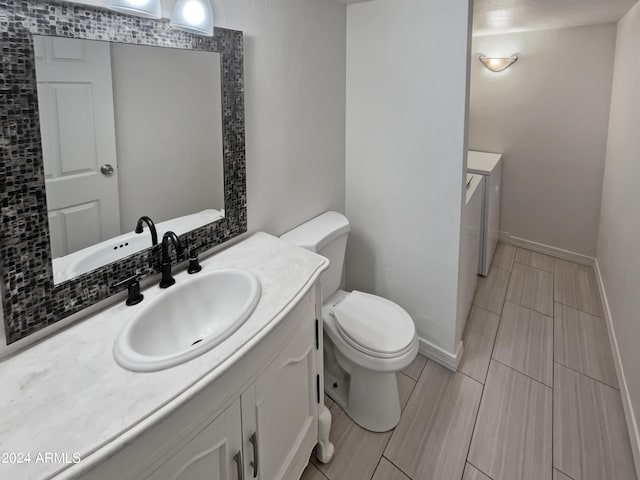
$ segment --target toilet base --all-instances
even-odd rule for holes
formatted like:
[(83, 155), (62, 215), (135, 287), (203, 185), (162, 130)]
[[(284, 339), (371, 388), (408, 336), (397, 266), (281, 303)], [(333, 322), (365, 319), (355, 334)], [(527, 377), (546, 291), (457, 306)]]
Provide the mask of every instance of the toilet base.
[(365, 429), (375, 432), (384, 432), (394, 429), (400, 420), (401, 410), (396, 372), (377, 372), (360, 369), (356, 373), (351, 375), (347, 380), (337, 378), (329, 372), (325, 370), (325, 391), (349, 416), (352, 420)]

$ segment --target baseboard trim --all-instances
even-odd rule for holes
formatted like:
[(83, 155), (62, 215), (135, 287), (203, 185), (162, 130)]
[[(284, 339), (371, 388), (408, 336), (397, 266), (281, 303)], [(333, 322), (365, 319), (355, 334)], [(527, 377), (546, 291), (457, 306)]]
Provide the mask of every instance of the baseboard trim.
[(582, 254), (540, 243), (514, 236), (507, 232), (501, 231), (500, 234), (500, 240), (504, 243), (523, 248), (536, 252), (548, 255), (557, 258), (573, 262), (590, 266), (595, 266), (595, 258)]
[(607, 328), (615, 366), (626, 421), (637, 475), (640, 479), (640, 433), (630, 396), (616, 336), (606, 290), (599, 265), (598, 260), (594, 258), (594, 266), (599, 290), (603, 306)]
[(464, 349), (462, 340), (459, 342), (455, 354), (448, 352), (431, 342), (423, 338), (419, 338), (419, 352), (428, 358), (450, 370), (455, 372), (462, 358)]

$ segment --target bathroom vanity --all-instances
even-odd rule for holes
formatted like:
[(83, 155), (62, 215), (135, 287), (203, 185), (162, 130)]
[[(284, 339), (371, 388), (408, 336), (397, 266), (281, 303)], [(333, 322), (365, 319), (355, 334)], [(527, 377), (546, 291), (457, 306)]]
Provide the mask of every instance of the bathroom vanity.
[[(145, 301), (130, 308), (122, 301), (1, 362), (0, 409), (3, 413), (0, 441), (0, 451), (30, 454), (31, 463), (0, 464), (1, 478), (166, 479), (299, 479), (314, 447), (321, 461), (329, 461), (334, 450), (328, 439), (331, 415), (323, 403), (321, 292), (318, 279), (329, 263), (324, 258), (266, 234), (259, 233), (203, 261), (203, 271), (193, 277), (182, 271), (176, 275), (177, 285), (207, 272), (231, 268), (248, 270), (258, 278), (262, 288), (261, 297), (252, 315), (228, 339), (194, 359), (165, 370), (142, 373), (124, 369), (113, 359), (113, 345), (121, 329), (148, 303), (168, 292), (155, 285), (144, 290)], [(58, 453), (57, 462), (45, 463), (34, 461), (39, 454)]]

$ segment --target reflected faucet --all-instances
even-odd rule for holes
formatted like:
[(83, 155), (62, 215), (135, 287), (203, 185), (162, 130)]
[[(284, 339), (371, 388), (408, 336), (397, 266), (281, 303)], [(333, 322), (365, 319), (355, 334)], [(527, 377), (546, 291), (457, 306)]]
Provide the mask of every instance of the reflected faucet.
[(143, 223), (146, 223), (151, 233), (152, 241), (152, 246), (158, 245), (158, 237), (156, 228), (154, 223), (149, 216), (143, 216), (139, 218), (135, 230), (135, 234), (139, 234), (143, 233)]
[(169, 242), (172, 242), (176, 251), (177, 258), (178, 262), (183, 256), (184, 251), (181, 243), (177, 235), (174, 232), (170, 231), (164, 234), (162, 240), (162, 261), (161, 265), (162, 279), (160, 283), (160, 288), (167, 288), (175, 284), (175, 280), (172, 276), (171, 258), (169, 254)]

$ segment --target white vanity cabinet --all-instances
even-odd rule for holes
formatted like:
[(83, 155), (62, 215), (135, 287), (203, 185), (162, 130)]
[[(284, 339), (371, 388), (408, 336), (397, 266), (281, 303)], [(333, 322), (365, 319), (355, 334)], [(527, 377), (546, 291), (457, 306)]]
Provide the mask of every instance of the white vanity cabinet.
[[(306, 465), (308, 458), (296, 456), (299, 450), (310, 452), (318, 441), (318, 418), (317, 413), (319, 404), (317, 380), (317, 356), (315, 346), (315, 330), (307, 321), (300, 329), (296, 336), (249, 389), (244, 392), (241, 398), (244, 448), (249, 461), (245, 461), (245, 466), (250, 466), (244, 478), (258, 478), (262, 480), (284, 480), (298, 477)], [(258, 464), (257, 470), (251, 466)]]
[(242, 468), (241, 435), (240, 426), (241, 422), (240, 401), (236, 400), (227, 410), (207, 426), (157, 470), (147, 477), (151, 480), (166, 480), (170, 479), (183, 480), (227, 480), (237, 478), (237, 468)]
[(198, 393), (164, 418), (143, 431), (120, 450), (91, 470), (77, 476), (86, 479), (202, 480), (299, 480), (316, 443), (322, 443), (319, 449), (331, 455), (332, 447), (328, 441), (330, 415), (323, 403), (323, 395), (319, 388), (322, 384), (322, 326), (316, 301), (320, 297), (318, 285), (311, 288), (269, 334), (238, 359), (220, 376), (213, 380)]

